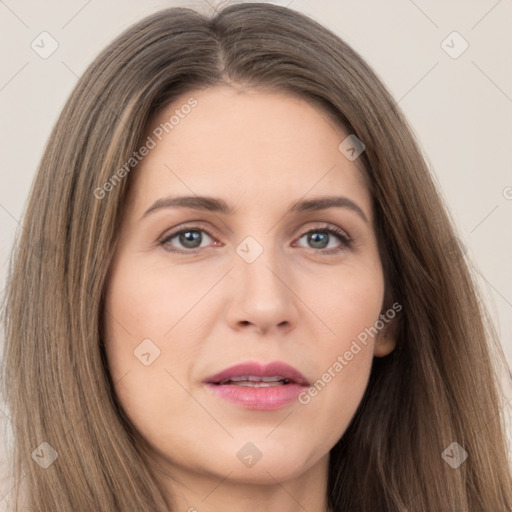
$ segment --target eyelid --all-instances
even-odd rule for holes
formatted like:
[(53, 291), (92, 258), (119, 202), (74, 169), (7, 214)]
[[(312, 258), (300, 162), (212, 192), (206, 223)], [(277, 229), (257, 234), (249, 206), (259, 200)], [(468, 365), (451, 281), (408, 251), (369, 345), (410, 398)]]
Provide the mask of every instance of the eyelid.
[[(199, 220), (196, 224), (193, 220), (191, 224), (187, 223), (167, 231), (157, 240), (158, 245), (164, 245), (169, 240), (184, 232), (191, 231), (203, 231), (209, 236), (213, 239), (216, 239), (212, 232), (212, 230), (204, 226)], [(194, 249), (184, 250), (176, 249), (176, 252), (181, 252), (192, 253), (198, 249)]]
[(324, 231), (337, 238), (341, 244), (341, 248), (320, 249), (308, 248), (312, 251), (321, 255), (336, 255), (352, 248), (353, 240), (351, 236), (343, 229), (333, 224), (324, 222), (313, 226), (302, 232), (298, 238), (299, 241), (304, 236), (311, 232), (320, 231)]

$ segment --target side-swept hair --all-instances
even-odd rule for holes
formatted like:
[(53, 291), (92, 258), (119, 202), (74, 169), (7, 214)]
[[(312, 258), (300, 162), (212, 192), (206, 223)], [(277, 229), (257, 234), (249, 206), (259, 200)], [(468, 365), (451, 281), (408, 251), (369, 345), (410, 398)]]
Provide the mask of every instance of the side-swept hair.
[[(102, 338), (103, 290), (118, 234), (128, 185), (136, 168), (101, 200), (94, 195), (138, 148), (149, 118), (185, 92), (223, 84), (294, 94), (314, 102), (366, 145), (360, 158), (372, 197), (378, 242), (385, 275), (387, 297), (404, 305), (397, 329), (397, 347), (388, 357), (375, 358), (365, 395), (349, 427), (331, 451), (328, 484), (329, 502), (336, 511), (369, 512), (512, 511), (512, 484), (504, 428), (500, 413), (500, 392), (495, 361), (490, 357), (496, 340), (448, 214), (417, 143), (398, 106), (369, 65), (339, 37), (311, 19), (290, 9), (263, 3), (230, 5), (211, 18), (185, 8), (169, 8), (147, 17), (121, 34), (96, 58), (77, 83), (50, 136), (34, 182), (9, 275), (4, 314), (5, 338), (3, 378), (4, 395), (13, 424), (16, 511), (21, 487), (28, 508), (39, 511), (173, 511), (172, 504), (142, 455), (142, 441), (119, 405), (107, 366)], [(29, 456), (44, 441), (58, 452), (58, 459), (44, 471)], [(440, 455), (454, 441), (469, 453), (467, 460), (455, 470)]]

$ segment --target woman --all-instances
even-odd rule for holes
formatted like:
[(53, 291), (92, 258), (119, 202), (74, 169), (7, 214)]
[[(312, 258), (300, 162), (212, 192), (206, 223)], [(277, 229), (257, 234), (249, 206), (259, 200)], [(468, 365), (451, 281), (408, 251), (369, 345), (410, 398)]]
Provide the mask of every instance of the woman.
[(448, 217), (407, 123), (389, 93), (361, 57), (332, 33), (296, 11), (268, 4), (243, 4), (225, 8), (211, 20), (182, 7), (160, 11), (128, 29), (99, 55), (75, 87), (52, 133), (35, 182), (10, 277), (6, 306), (5, 393), (14, 424), (16, 476), (22, 501), (34, 510), (172, 510), (399, 511), (512, 510), (512, 483), (500, 407), (500, 388), (490, 356), (494, 339)]

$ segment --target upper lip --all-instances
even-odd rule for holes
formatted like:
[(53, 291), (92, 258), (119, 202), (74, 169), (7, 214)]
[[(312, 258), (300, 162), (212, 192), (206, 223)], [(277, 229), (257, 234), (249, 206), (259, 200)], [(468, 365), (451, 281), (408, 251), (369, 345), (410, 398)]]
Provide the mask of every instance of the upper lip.
[(308, 385), (306, 378), (295, 368), (281, 361), (274, 361), (263, 365), (256, 362), (246, 362), (226, 368), (220, 372), (206, 378), (203, 382), (208, 383), (215, 383), (235, 377), (249, 376), (260, 377), (268, 377), (279, 376), (292, 382), (303, 385)]

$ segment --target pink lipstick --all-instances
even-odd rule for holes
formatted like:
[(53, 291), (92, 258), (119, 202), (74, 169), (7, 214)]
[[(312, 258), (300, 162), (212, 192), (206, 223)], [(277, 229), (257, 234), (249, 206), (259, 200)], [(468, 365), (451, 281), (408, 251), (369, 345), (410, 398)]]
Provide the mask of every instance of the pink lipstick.
[(207, 378), (203, 381), (211, 392), (243, 408), (258, 410), (272, 410), (281, 408), (293, 402), (301, 391), (309, 385), (306, 379), (298, 370), (283, 362), (276, 361), (264, 365), (254, 362), (248, 362), (233, 366)]

